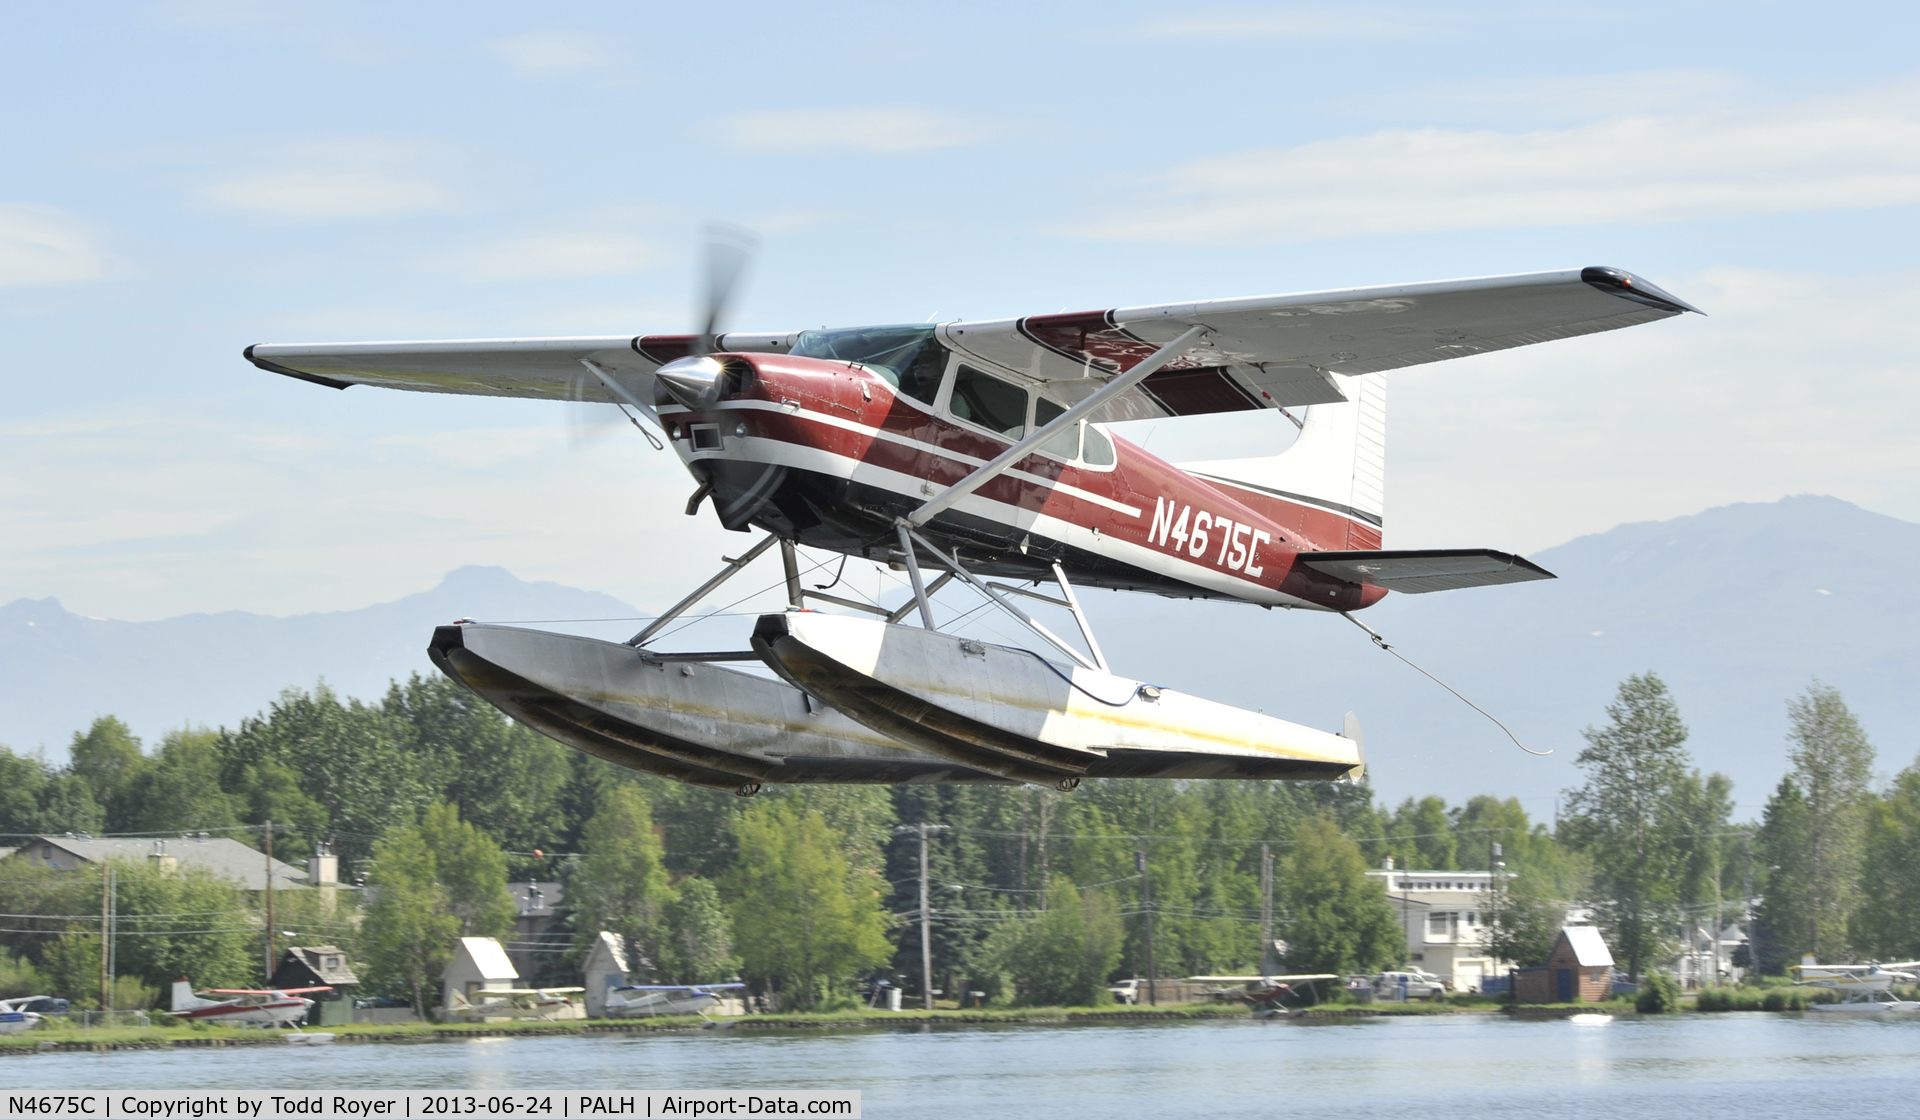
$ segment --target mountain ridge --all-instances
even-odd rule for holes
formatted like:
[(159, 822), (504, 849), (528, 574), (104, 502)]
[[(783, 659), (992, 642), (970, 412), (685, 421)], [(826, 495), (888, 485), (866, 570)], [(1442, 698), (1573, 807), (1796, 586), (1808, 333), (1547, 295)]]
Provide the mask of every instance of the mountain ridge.
[[(1799, 494), (1781, 501), (1723, 506), (1669, 520), (1628, 523), (1540, 551), (1531, 557), (1560, 577), (1552, 581), (1388, 599), (1359, 617), (1410, 658), (1500, 718), (1531, 747), (1555, 751), (1548, 760), (1523, 757), (1492, 724), (1379, 650), (1340, 616), (1118, 593), (1081, 595), (1117, 671), (1330, 730), (1355, 710), (1366, 728), (1375, 787), (1388, 798), (1432, 792), (1456, 801), (1480, 791), (1522, 797), (1537, 816), (1550, 816), (1557, 793), (1578, 781), (1579, 729), (1599, 723), (1620, 679), (1650, 669), (1667, 680), (1691, 728), (1696, 765), (1732, 775), (1743, 812), (1756, 812), (1785, 766), (1785, 702), (1816, 677), (1841, 689), (1879, 748), (1883, 772), (1905, 766), (1920, 748), (1920, 644), (1920, 560), (1920, 526), (1829, 497)], [(376, 699), (393, 679), (431, 670), (423, 651), (432, 626), (468, 615), (623, 638), (640, 612), (611, 595), (516, 578), (500, 567), (457, 568), (429, 590), (352, 610), (275, 617), (230, 610), (135, 623), (76, 616), (49, 598), (0, 605), (0, 743), (61, 756), (69, 736), (100, 714), (118, 714), (148, 740), (185, 725), (236, 725), (290, 687), (308, 688), (323, 678), (341, 694)]]

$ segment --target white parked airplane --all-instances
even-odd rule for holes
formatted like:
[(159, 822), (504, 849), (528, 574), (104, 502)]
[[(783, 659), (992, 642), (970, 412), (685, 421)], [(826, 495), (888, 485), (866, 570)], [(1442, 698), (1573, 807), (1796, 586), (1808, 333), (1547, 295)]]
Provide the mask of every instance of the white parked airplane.
[(468, 995), (454, 990), (447, 1012), (466, 1016), (495, 1018), (552, 1020), (584, 1018), (584, 1013), (576, 996), (586, 990), (581, 987), (555, 987), (536, 989), (480, 989)]
[(40, 1023), (42, 1016), (34, 1012), (22, 1010), (23, 1006), (49, 997), (35, 995), (0, 1001), (0, 1035), (20, 1033), (32, 1028)]
[(1796, 983), (1839, 991), (1843, 994), (1842, 1002), (1813, 1005), (1815, 1011), (1863, 1013), (1908, 1013), (1920, 1010), (1920, 1001), (1897, 999), (1891, 990), (1895, 984), (1915, 984), (1918, 975), (1912, 970), (1920, 966), (1920, 961), (1896, 962), (1881, 964), (1818, 964), (1814, 956), (1810, 954), (1803, 957), (1803, 963), (1790, 967), (1801, 976)]
[(743, 982), (697, 985), (632, 985), (615, 988), (608, 993), (604, 1014), (612, 1018), (628, 1017), (697, 1014), (705, 1018), (705, 1012), (718, 1005), (722, 998), (719, 992), (726, 989), (740, 989), (746, 987)]

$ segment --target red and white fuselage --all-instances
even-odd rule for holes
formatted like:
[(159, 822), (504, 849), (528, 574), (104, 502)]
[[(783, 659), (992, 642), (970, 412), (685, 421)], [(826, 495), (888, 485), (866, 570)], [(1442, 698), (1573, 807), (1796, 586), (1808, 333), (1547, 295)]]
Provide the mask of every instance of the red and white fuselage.
[[(1237, 599), (1262, 605), (1344, 611), (1368, 606), (1386, 594), (1381, 588), (1337, 579), (1295, 562), (1304, 552), (1378, 549), (1381, 529), (1361, 516), (1237, 483), (1206, 481), (1090, 424), (1052, 452), (1037, 450), (933, 520), (921, 532), (985, 574), (1042, 579), (1057, 560), (1075, 583), (1190, 597)], [(656, 406), (677, 453), (711, 494), (715, 509), (729, 529), (757, 525), (799, 543), (883, 560), (896, 551), (894, 522), (1011, 446), (1022, 432), (1000, 434), (958, 418), (952, 405), (960, 368), (948, 373), (934, 402), (915, 400), (866, 365), (791, 355), (717, 354), (727, 372), (717, 401), (690, 409), (663, 386)]]
[[(296, 993), (331, 990), (327, 988), (285, 990), (234, 990), (210, 989), (203, 993), (194, 993), (189, 980), (184, 978), (173, 983), (170, 1013), (181, 1019), (263, 1026), (284, 1026), (304, 1020), (314, 1001)], [(228, 996), (232, 998), (218, 1000), (206, 999), (204, 995)]]

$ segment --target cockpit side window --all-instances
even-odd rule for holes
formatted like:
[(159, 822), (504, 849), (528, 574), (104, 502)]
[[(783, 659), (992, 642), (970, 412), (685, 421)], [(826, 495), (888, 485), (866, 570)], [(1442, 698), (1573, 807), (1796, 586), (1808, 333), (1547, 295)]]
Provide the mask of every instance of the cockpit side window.
[(793, 355), (859, 363), (883, 377), (901, 393), (928, 405), (934, 401), (946, 365), (947, 349), (936, 339), (936, 327), (917, 325), (802, 331), (791, 351)]
[(1028, 393), (1022, 388), (964, 365), (958, 369), (947, 407), (955, 417), (1017, 439), (1025, 433)]
[(1116, 457), (1114, 446), (1109, 436), (1097, 426), (1089, 423), (1085, 425), (1084, 460), (1089, 466), (1105, 467), (1114, 465)]

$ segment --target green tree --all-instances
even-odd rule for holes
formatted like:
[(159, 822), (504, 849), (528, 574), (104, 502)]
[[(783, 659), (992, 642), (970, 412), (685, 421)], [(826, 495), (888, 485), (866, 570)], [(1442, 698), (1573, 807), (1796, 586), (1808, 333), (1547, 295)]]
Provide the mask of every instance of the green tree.
[(1595, 910), (1636, 980), (1645, 964), (1666, 954), (1678, 914), (1679, 893), (1686, 860), (1681, 792), (1689, 778), (1686, 728), (1663, 680), (1651, 673), (1632, 676), (1620, 685), (1615, 702), (1608, 706), (1609, 726), (1582, 732), (1589, 745), (1574, 760), (1586, 773), (1586, 784), (1568, 792), (1568, 812), (1562, 834), (1591, 859)]
[(95, 803), (105, 811), (107, 829), (123, 832), (120, 826), (121, 813), (126, 809), (126, 787), (146, 762), (139, 740), (121, 720), (111, 715), (96, 719), (85, 733), (75, 732), (70, 746), (68, 772), (84, 782)]
[(1341, 832), (1332, 817), (1317, 813), (1299, 824), (1292, 847), (1280, 865), (1279, 881), (1284, 884), (1286, 915), (1282, 936), (1289, 942), (1288, 963), (1309, 971), (1339, 973), (1368, 972), (1403, 959), (1406, 940), (1381, 884), (1367, 876), (1367, 866), (1358, 846)]
[(76, 776), (55, 772), (39, 757), (22, 757), (0, 746), (0, 831), (20, 836), (87, 831), (104, 832), (105, 814), (93, 797), (87, 782)]
[(418, 827), (410, 823), (393, 826), (375, 845), (368, 882), (373, 897), (366, 914), (363, 930), (369, 985), (375, 991), (408, 994), (416, 1014), (425, 1017), (432, 988), (449, 958), (453, 939), (459, 935), (460, 921), (448, 910), (433, 851)]
[(1116, 902), (1105, 892), (1096, 888), (1078, 889), (1066, 877), (1056, 877), (1048, 884), (1045, 909), (1030, 918), (1001, 923), (989, 940), (988, 951), (1011, 978), (1020, 1003), (1031, 1006), (1083, 1007), (1113, 1002), (1108, 980), (1122, 958), (1123, 926)]
[(745, 976), (775, 986), (785, 1001), (808, 1008), (833, 995), (842, 983), (886, 960), (892, 950), (887, 938), (888, 918), (880, 906), (882, 884), (873, 872), (850, 869), (845, 853), (846, 837), (830, 827), (818, 812), (802, 812), (792, 799), (782, 798), (751, 805), (736, 823), (740, 855), (726, 882)]
[(1509, 961), (1521, 968), (1545, 965), (1565, 921), (1566, 904), (1542, 891), (1538, 880), (1529, 876), (1509, 874), (1496, 877), (1482, 904), (1483, 919), (1487, 924), (1488, 953), (1498, 960)]
[(369, 966), (369, 984), (377, 990), (408, 994), (418, 1014), (425, 1015), (429, 997), (458, 937), (498, 937), (510, 930), (516, 911), (506, 886), (506, 856), (492, 840), (461, 818), (453, 805), (431, 804), (417, 820), (391, 827), (375, 845), (369, 879), (373, 899), (367, 909), (361, 936)]
[(456, 807), (441, 802), (428, 806), (421, 816), (420, 834), (433, 855), (436, 877), (444, 891), (445, 905), (458, 923), (458, 937), (502, 937), (511, 930), (517, 909), (511, 893), (507, 888), (506, 854), (493, 839), (469, 822), (462, 820)]
[(118, 828), (128, 832), (221, 831), (241, 822), (236, 801), (221, 788), (222, 758), (219, 733), (203, 730), (181, 730), (166, 734), (159, 751), (124, 782)]
[(474, 824), (507, 848), (515, 850), (555, 849), (564, 838), (565, 823), (559, 811), (560, 794), (570, 775), (570, 749), (523, 725), (515, 723), (463, 685), (439, 674), (427, 678), (415, 673), (405, 682), (393, 682), (381, 706), (405, 751), (426, 762), (425, 773), (438, 784), (433, 795), (457, 807), (461, 818)]
[(1444, 800), (1436, 796), (1428, 796), (1418, 800), (1408, 797), (1395, 812), (1390, 825), (1390, 841), (1402, 867), (1411, 870), (1455, 870), (1458, 866), (1459, 844)]
[(638, 788), (626, 784), (610, 790), (583, 832), (584, 855), (567, 884), (566, 902), (572, 913), (575, 935), (574, 954), (584, 956), (602, 930), (613, 932), (623, 940), (628, 961), (633, 970), (650, 969), (663, 972), (670, 966), (664, 912), (674, 893), (666, 870), (662, 844), (653, 827), (649, 804)]
[(711, 983), (731, 976), (738, 970), (733, 951), (731, 922), (714, 884), (708, 880), (696, 877), (684, 880), (663, 907), (665, 932), (661, 946), (660, 977), (667, 982), (688, 983)]
[(1858, 907), (1874, 750), (1837, 690), (1816, 681), (1789, 705), (1791, 779), (1802, 800), (1792, 827), (1761, 832), (1770, 867), (1764, 913), (1769, 928), (1785, 952), (1816, 954), (1822, 960), (1844, 959), (1850, 952), (1848, 924)]
[(1920, 867), (1920, 766), (1910, 766), (1898, 775), (1886, 795), (1871, 802), (1864, 831), (1861, 902), (1850, 926), (1850, 942), (1861, 952), (1880, 959), (1920, 959), (1920, 879), (1913, 870)]

